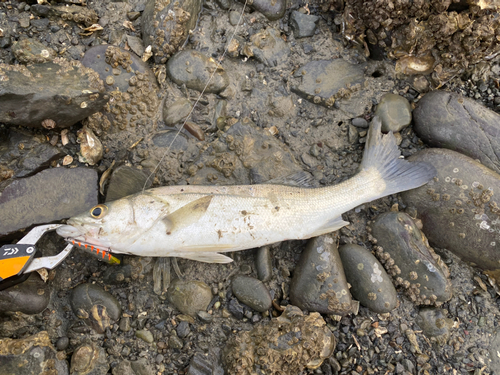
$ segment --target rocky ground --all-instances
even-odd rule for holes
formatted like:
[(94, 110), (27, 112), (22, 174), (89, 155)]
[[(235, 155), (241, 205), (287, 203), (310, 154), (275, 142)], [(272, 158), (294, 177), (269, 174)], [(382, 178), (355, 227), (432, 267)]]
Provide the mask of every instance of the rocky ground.
[[(144, 186), (257, 184), (266, 182), (295, 183), (298, 176), (311, 187), (340, 183), (354, 174), (361, 161), (369, 122), (376, 113), (383, 119), (383, 131), (393, 131), (403, 157), (432, 164), (438, 175), (425, 187), (369, 202), (343, 215), (350, 224), (336, 233), (305, 241), (292, 241), (230, 254), (232, 264), (208, 264), (178, 258), (179, 273), (164, 259), (118, 256), (122, 264), (114, 267), (77, 248), (53, 271), (32, 273), (25, 282), (0, 291), (0, 373), (5, 374), (420, 374), (500, 374), (497, 289), (500, 237), (500, 214), (495, 197), (500, 188), (498, 59), (488, 43), (488, 58), (466, 68), (447, 75), (435, 65), (435, 75), (405, 75), (392, 61), (371, 59), (349, 20), (349, 13), (323, 3), (253, 1), (251, 8), (239, 2), (186, 0), (173, 4), (161, 0), (95, 1), (84, 4), (77, 0), (63, 3), (0, 1), (0, 244), (16, 242), (32, 225), (61, 221), (100, 204), (140, 191)], [(57, 254), (66, 243), (51, 232), (36, 245), (44, 256)], [(483, 20), (492, 19), (495, 7), (472, 12)], [(462, 15), (468, 7), (460, 2)], [(462, 34), (472, 38), (465, 27)]]

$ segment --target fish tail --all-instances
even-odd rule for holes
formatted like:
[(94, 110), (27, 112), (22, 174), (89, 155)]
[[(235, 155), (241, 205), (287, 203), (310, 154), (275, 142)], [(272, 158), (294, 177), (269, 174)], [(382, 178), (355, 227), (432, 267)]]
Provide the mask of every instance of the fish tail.
[(432, 165), (422, 162), (410, 162), (400, 158), (400, 152), (396, 143), (396, 140), (392, 132), (382, 135), (381, 130), (381, 121), (379, 117), (375, 116), (372, 121), (368, 134), (362, 162), (360, 167), (361, 171), (365, 170), (370, 171), (376, 170), (385, 184), (385, 188), (377, 198), (416, 188), (425, 184), (437, 174), (436, 170)]

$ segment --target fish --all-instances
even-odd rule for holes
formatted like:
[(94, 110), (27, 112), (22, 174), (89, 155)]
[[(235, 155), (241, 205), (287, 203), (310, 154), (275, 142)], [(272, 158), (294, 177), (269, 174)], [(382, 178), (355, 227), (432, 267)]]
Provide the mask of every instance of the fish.
[(427, 163), (406, 161), (401, 155), (392, 132), (383, 135), (381, 131), (381, 121), (376, 115), (370, 126), (360, 167), (354, 176), (335, 185), (318, 188), (272, 184), (217, 186), (190, 185), (157, 187), (104, 204), (99, 204), (87, 212), (67, 220), (67, 224), (57, 229), (57, 233), (68, 241), (84, 246), (96, 247), (105, 251), (140, 256), (165, 257), (177, 257), (212, 263), (227, 263), (233, 260), (223, 253), (253, 248), (288, 240), (302, 240), (336, 231), (349, 223), (343, 220), (342, 214), (361, 205), (392, 194), (422, 186), (436, 175), (435, 167)]

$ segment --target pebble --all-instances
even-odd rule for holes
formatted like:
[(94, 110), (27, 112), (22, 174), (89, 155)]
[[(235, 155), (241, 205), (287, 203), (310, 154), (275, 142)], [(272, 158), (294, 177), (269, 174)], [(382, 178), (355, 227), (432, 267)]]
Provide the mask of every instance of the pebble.
[(19, 312), (31, 315), (41, 313), (48, 306), (50, 299), (50, 287), (41, 278), (36, 272), (32, 272), (26, 281), (9, 288), (0, 291), (0, 313), (15, 312)]
[[(277, 20), (283, 17), (285, 13), (286, 9), (286, 0), (277, 0), (273, 1), (263, 0), (254, 0), (248, 5), (253, 9), (263, 14), (267, 18), (272, 21)], [(239, 0), (241, 2), (245, 1)]]
[(388, 272), (393, 278), (398, 286), (402, 286), (405, 290), (406, 295), (416, 304), (427, 305), (441, 304), (449, 300), (452, 296), (452, 289), (447, 266), (429, 245), (426, 238), (409, 215), (402, 212), (388, 212), (378, 216), (371, 226), (372, 235), (377, 239), (376, 254)]
[(261, 247), (257, 251), (255, 261), (258, 278), (263, 282), (269, 281), (272, 275), (272, 260), (270, 246), (266, 245)]
[(61, 351), (67, 349), (69, 345), (69, 338), (66, 336), (65, 336), (58, 338), (58, 340), (56, 342), (56, 346), (57, 350)]
[(289, 22), (294, 34), (294, 37), (297, 39), (313, 36), (315, 32), (316, 28), (316, 24), (319, 20), (319, 16), (305, 14), (298, 11), (292, 11)]
[(237, 275), (232, 281), (232, 290), (237, 299), (246, 305), (259, 312), (263, 312), (272, 307), (272, 300), (269, 292), (266, 286), (259, 280), (252, 277), (241, 275)]
[(425, 336), (431, 339), (431, 342), (435, 342), (440, 345), (444, 345), (446, 344), (451, 333), (451, 329), (454, 323), (452, 319), (447, 318), (443, 310), (439, 308), (421, 308), (415, 321), (422, 330)]
[(399, 95), (393, 94), (384, 94), (382, 97), (375, 111), (375, 115), (379, 116), (382, 122), (382, 131), (386, 133), (390, 131), (394, 133), (400, 131), (406, 127), (411, 123), (412, 117), (411, 107), (407, 99)]
[[(227, 309), (228, 313), (232, 314), (235, 318), (240, 320), (244, 318), (245, 314), (245, 310), (243, 305), (240, 303), (238, 299), (234, 298), (232, 298), (227, 305)], [(230, 315), (226, 316), (227, 317)]]
[(29, 375), (46, 373), (48, 369), (54, 373), (60, 375), (69, 375), (67, 362), (58, 358), (56, 351), (52, 345), (49, 335), (46, 331), (40, 331), (37, 334), (20, 339), (4, 338), (0, 338), (0, 373), (4, 374)]
[(270, 67), (275, 67), (285, 62), (290, 54), (290, 47), (281, 37), (281, 33), (278, 29), (271, 28), (261, 30), (250, 37), (250, 42), (243, 47), (242, 54), (248, 57), (253, 57), (263, 64)]
[(339, 254), (334, 239), (326, 234), (309, 240), (305, 249), (302, 253), (300, 259), (294, 272), (290, 287), (290, 299), (292, 304), (304, 310), (330, 314), (344, 315), (352, 312), (352, 299), (344, 272)]
[(168, 290), (168, 299), (178, 310), (185, 314), (195, 317), (198, 311), (206, 311), (207, 308), (212, 299), (212, 295), (210, 287), (203, 282), (191, 280), (183, 280), (175, 279), (171, 284)]
[(178, 98), (173, 101), (169, 101), (166, 99), (163, 106), (163, 120), (167, 126), (174, 126), (179, 123), (183, 121), (190, 113), (192, 108), (192, 104), (190, 100), (185, 98)]
[(214, 317), (213, 316), (213, 315), (205, 311), (198, 311), (197, 314), (198, 318), (204, 323), (208, 323), (207, 324), (212, 322)]
[(39, 16), (48, 18), (55, 21), (57, 23), (61, 21), (68, 22), (73, 22), (84, 25), (88, 27), (97, 23), (99, 19), (95, 11), (89, 8), (76, 5), (69, 5), (65, 4), (61, 5), (53, 5), (35, 4), (30, 7), (30, 11)]
[[(206, 86), (205, 93), (219, 93), (225, 89), (229, 83), (229, 77), (222, 67), (218, 66), (214, 59), (211, 59), (205, 55), (195, 50), (184, 50), (171, 57), (168, 61), (166, 66), (167, 70), (167, 74), (176, 84), (181, 85), (185, 84), (187, 88), (196, 90), (202, 92)], [(214, 76), (210, 73), (215, 71)]]
[(500, 242), (498, 238), (500, 223), (498, 219), (500, 202), (495, 194), (500, 193), (500, 175), (465, 155), (446, 149), (428, 149), (419, 152), (408, 159), (414, 161), (424, 161), (433, 165), (437, 171), (437, 176), (427, 184), (417, 189), (402, 193), (402, 197), (405, 203), (415, 208), (423, 224), (423, 230), (432, 245), (441, 248), (446, 248), (466, 261), (474, 264), (485, 270), (493, 271), (500, 269)]
[(352, 125), (353, 125), (360, 128), (367, 128), (369, 127), (369, 123), (363, 118), (353, 118), (351, 121)]
[(183, 341), (179, 338), (175, 332), (174, 330), (173, 332), (169, 338), (168, 341), (169, 347), (171, 347), (173, 349), (182, 349), (183, 345), (184, 347)]
[(84, 168), (54, 168), (40, 172), (33, 176), (13, 181), (5, 188), (0, 196), (0, 237), (35, 224), (44, 224), (70, 217), (85, 211), (97, 204), (97, 174), (95, 170)]
[(46, 46), (40, 42), (35, 39), (27, 38), (28, 39), (23, 39), (13, 44), (11, 50), (15, 58), (22, 64), (38, 64), (48, 62), (53, 60), (56, 56), (56, 52), (51, 48)]
[(73, 375), (104, 375), (108, 373), (110, 367), (104, 349), (93, 344), (83, 344), (75, 349), (71, 357), (70, 373)]
[(144, 329), (139, 330), (135, 331), (135, 336), (140, 339), (148, 343), (152, 343), (154, 340), (153, 333), (152, 335), (151, 331)]
[(120, 330), (121, 330), (124, 332), (128, 332), (131, 328), (130, 318), (128, 317), (124, 317), (120, 319), (119, 326)]
[(187, 337), (188, 336), (190, 332), (189, 323), (185, 321), (182, 321), (177, 325), (176, 330), (178, 337), (183, 338)]
[(500, 141), (500, 115), (487, 108), (474, 100), (458, 94), (437, 90), (428, 93), (419, 101), (414, 113), (414, 131), (424, 142), (433, 147), (449, 149), (479, 160), (482, 164), (500, 174), (500, 161), (499, 157)]
[(347, 244), (339, 248), (339, 252), (342, 262), (347, 280), (351, 286), (350, 291), (353, 297), (357, 300), (364, 306), (377, 313), (386, 313), (391, 311), (397, 307), (399, 303), (397, 298), (397, 294), (391, 279), (387, 274), (382, 266), (372, 253), (363, 247), (353, 244)]
[(147, 182), (148, 176), (144, 171), (131, 166), (123, 165), (114, 170), (110, 178), (109, 185), (106, 194), (106, 201), (112, 201), (140, 192), (144, 188), (148, 189), (153, 184), (150, 178)]
[[(110, 96), (105, 95), (104, 85), (95, 71), (84, 66), (78, 61), (68, 61), (57, 57), (53, 62), (25, 66), (0, 64), (0, 80), (1, 84), (0, 101), (0, 122), (10, 125), (17, 125), (42, 128), (44, 120), (51, 120), (56, 128), (65, 128), (71, 126), (103, 108)], [(64, 100), (60, 94), (64, 92)], [(65, 74), (59, 74), (62, 69)]]
[(85, 283), (79, 285), (73, 289), (70, 299), (71, 306), (73, 311), (76, 316), (82, 319), (95, 330), (99, 333), (103, 333), (112, 321), (118, 321), (121, 314), (121, 307), (117, 299), (98, 285)]
[(361, 64), (355, 65), (348, 62), (343, 59), (339, 58), (332, 60), (317, 60), (311, 61), (295, 71), (294, 77), (296, 81), (291, 88), (292, 92), (313, 103), (324, 106), (328, 108), (333, 107), (336, 99), (341, 97), (346, 89), (347, 85), (353, 86), (364, 82), (364, 66)]
[(240, 17), (240, 13), (236, 11), (233, 10), (229, 12), (229, 21), (232, 26), (236, 26), (238, 24)]

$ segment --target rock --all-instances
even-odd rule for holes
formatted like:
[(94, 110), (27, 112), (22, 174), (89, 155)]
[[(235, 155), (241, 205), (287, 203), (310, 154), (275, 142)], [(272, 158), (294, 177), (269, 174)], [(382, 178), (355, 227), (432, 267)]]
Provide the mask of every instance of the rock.
[(147, 180), (149, 176), (144, 171), (131, 166), (123, 165), (113, 171), (110, 180), (106, 195), (106, 201), (112, 201), (140, 192), (143, 188), (148, 189), (152, 184), (151, 179)]
[[(197, 51), (191, 50), (184, 50), (171, 57), (168, 61), (166, 66), (168, 75), (176, 84), (181, 85), (185, 84), (187, 88), (193, 89), (201, 92), (205, 89), (205, 93), (219, 93), (225, 89), (229, 83), (229, 77), (222, 67), (217, 64), (216, 61)], [(206, 85), (215, 70), (215, 73), (207, 87)]]
[(91, 284), (81, 284), (73, 289), (70, 300), (71, 306), (75, 315), (84, 321), (99, 333), (103, 333), (107, 327), (111, 324), (111, 320), (116, 321), (120, 318), (121, 312), (121, 307), (117, 299), (112, 295), (97, 285)]
[(47, 307), (50, 300), (50, 288), (40, 277), (37, 272), (32, 272), (26, 281), (4, 290), (0, 290), (0, 313), (13, 312), (21, 312), (25, 314), (37, 314), (42, 312)]
[(445, 248), (451, 251), (466, 261), (474, 264), (486, 270), (496, 270), (500, 268), (500, 242), (497, 237), (500, 230), (500, 211), (498, 207), (500, 202), (494, 194), (500, 192), (500, 175), (483, 166), (469, 157), (447, 149), (427, 149), (413, 155), (409, 160), (416, 161), (425, 161), (432, 164), (437, 169), (437, 176), (426, 185), (402, 194), (403, 201), (417, 209), (417, 213), (423, 224), (423, 230), (432, 245), (441, 248)]
[(259, 280), (252, 277), (241, 275), (237, 275), (232, 281), (232, 290), (234, 294), (238, 299), (241, 302), (253, 309), (259, 312), (266, 312), (272, 305), (272, 300), (269, 292), (266, 286)]
[(119, 363), (112, 371), (112, 375), (151, 375), (155, 373), (148, 362), (146, 358), (140, 358), (139, 360), (133, 361), (124, 360)]
[(475, 100), (452, 93), (438, 90), (427, 93), (419, 102), (414, 112), (414, 129), (416, 133), (425, 143), (437, 148), (446, 148), (479, 160), (482, 164), (500, 174), (500, 115), (485, 107)]
[(411, 123), (412, 117), (411, 107), (407, 99), (399, 95), (393, 94), (384, 94), (382, 97), (375, 111), (375, 115), (379, 116), (382, 122), (382, 131), (387, 132), (391, 131), (394, 133), (400, 131)]
[(47, 374), (68, 375), (68, 367), (66, 361), (58, 358), (56, 352), (46, 331), (42, 331), (34, 335), (22, 339), (0, 338), (0, 374), (30, 375), (37, 374)]
[(127, 43), (132, 51), (138, 56), (141, 58), (145, 51), (145, 48), (140, 38), (135, 36), (128, 35), (126, 36), (127, 40)]
[(316, 28), (316, 24), (320, 17), (312, 15), (305, 14), (298, 11), (292, 11), (290, 18), (290, 26), (293, 30), (294, 36), (296, 39), (313, 36), (315, 32)]
[(29, 9), (35, 14), (42, 17), (46, 17), (56, 21), (74, 22), (79, 24), (81, 23), (86, 26), (90, 26), (97, 23), (99, 19), (95, 11), (89, 8), (76, 5), (49, 5), (35, 4)]
[[(248, 5), (253, 9), (263, 14), (267, 18), (272, 21), (277, 20), (283, 17), (286, 10), (286, 0), (278, 0), (274, 1), (262, 0), (254, 0)], [(245, 1), (240, 0), (241, 3)]]
[(162, 0), (147, 0), (141, 21), (142, 27), (142, 33), (145, 47), (151, 45), (154, 55), (154, 59), (157, 64), (162, 64), (166, 63), (168, 58), (177, 52), (187, 39), (190, 31), (195, 29), (202, 3), (202, 0), (183, 0), (179, 2), (174, 2)]
[(399, 303), (397, 298), (397, 294), (391, 279), (387, 274), (377, 259), (366, 249), (358, 245), (352, 244), (347, 244), (339, 248), (339, 252), (347, 280), (351, 286), (350, 291), (353, 297), (357, 300), (364, 306), (377, 313), (386, 313), (391, 311), (397, 307)]
[(174, 332), (169, 338), (168, 342), (169, 346), (173, 349), (182, 349), (184, 345), (183, 341), (180, 339), (174, 331)]
[(64, 337), (59, 337), (57, 341), (56, 342), (56, 347), (58, 351), (66, 350), (69, 346), (69, 338), (66, 336), (62, 336)]
[(436, 342), (440, 345), (445, 345), (447, 342), (451, 332), (450, 331), (454, 324), (453, 320), (446, 317), (442, 309), (438, 308), (422, 308), (419, 313), (415, 321), (422, 330), (425, 336), (427, 336), (432, 342)]
[(17, 60), (22, 64), (38, 64), (48, 62), (53, 60), (56, 56), (56, 52), (51, 48), (46, 46), (40, 42), (35, 39), (28, 38), (19, 41), (13, 44), (11, 50)]
[(188, 336), (190, 332), (189, 323), (185, 321), (182, 321), (177, 325), (176, 330), (177, 334), (180, 338), (184, 338)]
[(255, 57), (260, 62), (270, 67), (275, 67), (285, 62), (290, 53), (290, 46), (281, 38), (281, 34), (279, 30), (271, 28), (266, 28), (254, 34), (250, 38), (250, 43), (244, 46), (242, 53), (248, 57)]
[(189, 368), (187, 370), (187, 375), (223, 375), (224, 372), (220, 365), (217, 361), (217, 356), (213, 355), (205, 356), (199, 353), (195, 353), (190, 362)]
[(259, 279), (263, 282), (269, 281), (272, 275), (272, 262), (270, 246), (266, 245), (261, 247), (257, 251), (256, 258), (255, 260), (257, 273)]
[(329, 108), (333, 106), (336, 100), (348, 94), (353, 88), (347, 88), (347, 85), (353, 86), (364, 81), (364, 65), (354, 65), (340, 58), (332, 60), (321, 60), (311, 61), (296, 71), (294, 75), (296, 82), (292, 85), (291, 90), (298, 95), (313, 103), (325, 106)]
[(363, 118), (353, 118), (351, 121), (352, 125), (361, 128), (368, 128), (369, 126), (368, 122)]
[(309, 240), (305, 249), (302, 253), (300, 259), (294, 272), (290, 287), (290, 299), (293, 304), (304, 310), (320, 312), (326, 314), (331, 314), (344, 315), (352, 312), (352, 300), (351, 296), (335, 241), (329, 235), (324, 235)]
[(234, 298), (230, 299), (228, 304), (227, 307), (228, 312), (230, 312), (236, 319), (240, 320), (244, 318), (245, 314), (245, 306), (240, 303), (238, 299)]
[(75, 349), (71, 358), (71, 364), (70, 369), (71, 375), (104, 375), (108, 373), (110, 367), (106, 357), (106, 354), (103, 348), (99, 347), (92, 343), (93, 344), (84, 344)]
[(417, 304), (428, 305), (434, 304), (439, 305), (449, 300), (452, 296), (452, 289), (447, 266), (429, 245), (426, 238), (408, 214), (400, 212), (389, 212), (378, 216), (371, 227), (373, 237), (377, 240), (376, 254), (388, 272), (394, 279), (397, 285), (403, 287), (408, 297)]
[(64, 155), (58, 148), (51, 145), (44, 136), (39, 136), (33, 135), (22, 129), (12, 128), (8, 129), (5, 138), (0, 141), (0, 170), (4, 171), (0, 175), (0, 181), (11, 177), (18, 178), (27, 176), (38, 172), (49, 167), (52, 162), (57, 160)]
[(24, 66), (19, 66), (0, 64), (0, 122), (10, 125), (19, 125), (31, 127), (42, 127), (43, 120), (52, 120), (56, 128), (64, 128), (72, 125), (98, 111), (108, 102), (109, 98), (105, 93), (103, 83), (96, 72), (84, 66), (78, 61), (68, 61), (57, 57), (53, 62)]
[(140, 339), (148, 343), (152, 343), (154, 341), (154, 337), (151, 331), (144, 329), (142, 330), (138, 330), (135, 332), (135, 336)]
[(147, 64), (134, 54), (114, 46), (108, 45), (101, 45), (89, 49), (85, 54), (82, 60), (82, 64), (93, 69), (97, 72), (104, 83), (105, 88), (111, 98), (102, 111), (96, 113), (86, 120), (86, 124), (99, 135), (103, 131), (114, 133), (129, 127), (152, 126), (160, 104), (157, 94), (159, 89), (154, 75)]
[(319, 313), (314, 313), (304, 316), (301, 310), (294, 306), (288, 305), (281, 316), (266, 323), (255, 325), (251, 331), (241, 331), (236, 335), (230, 337), (222, 353), (223, 364), (228, 374), (250, 374), (257, 373), (276, 374), (283, 373), (284, 368), (288, 374), (299, 374), (306, 368), (313, 370), (319, 368), (325, 359), (332, 354), (336, 344), (334, 336)]
[(153, 144), (158, 147), (165, 148), (165, 149), (170, 148), (170, 152), (175, 152), (186, 151), (189, 146), (187, 137), (183, 134), (179, 133), (175, 130), (167, 130), (165, 131), (160, 131), (156, 133), (153, 137)]
[(192, 109), (192, 104), (190, 100), (185, 98), (178, 98), (172, 102), (164, 101), (163, 112), (163, 120), (167, 126), (173, 126), (183, 121), (190, 113)]
[(0, 237), (35, 224), (44, 224), (70, 217), (76, 214), (80, 213), (97, 204), (97, 174), (94, 170), (83, 168), (53, 168), (41, 172), (33, 176), (14, 181), (4, 189), (0, 197)]
[(176, 279), (171, 284), (168, 290), (168, 297), (170, 302), (182, 313), (195, 317), (197, 312), (201, 310), (205, 312), (212, 299), (212, 295), (211, 288), (203, 282), (191, 280), (182, 280)]

